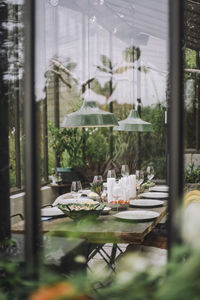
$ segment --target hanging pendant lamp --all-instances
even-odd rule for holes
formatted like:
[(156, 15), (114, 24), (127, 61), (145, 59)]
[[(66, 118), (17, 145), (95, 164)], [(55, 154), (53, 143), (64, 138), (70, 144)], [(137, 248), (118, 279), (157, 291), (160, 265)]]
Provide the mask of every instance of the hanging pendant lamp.
[(123, 131), (142, 132), (151, 132), (153, 131), (152, 124), (141, 119), (139, 116), (138, 112), (135, 110), (131, 110), (128, 117), (124, 120), (118, 122), (120, 126), (116, 126), (115, 125), (114, 130), (119, 131)]
[(62, 127), (74, 128), (81, 127), (112, 127), (118, 124), (117, 120), (114, 114), (112, 113), (106, 112), (102, 110), (97, 107), (96, 101), (92, 101), (91, 98), (90, 92), (89, 92), (85, 95), (84, 100), (82, 106), (79, 110), (73, 113), (69, 114), (67, 114), (64, 118), (62, 125)]

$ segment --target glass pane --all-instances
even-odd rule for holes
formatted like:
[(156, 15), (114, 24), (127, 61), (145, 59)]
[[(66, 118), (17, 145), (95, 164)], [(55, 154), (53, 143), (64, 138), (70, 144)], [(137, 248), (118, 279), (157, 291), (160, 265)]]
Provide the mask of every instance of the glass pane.
[[(58, 166), (67, 167), (86, 167), (91, 177), (97, 173), (104, 173), (111, 155), (118, 175), (122, 164), (128, 164), (132, 173), (138, 168), (146, 169), (149, 164), (155, 166), (155, 179), (166, 180), (166, 126), (167, 66), (167, 46), (168, 30), (167, 1), (152, 2), (140, 1), (105, 1), (83, 1), (37, 1), (36, 12), (37, 19), (36, 70), (36, 100), (47, 99), (47, 116), (49, 123), (49, 170)], [(125, 132), (111, 131), (105, 128), (83, 130), (79, 129), (62, 129), (54, 130), (54, 126), (57, 128), (61, 127), (65, 115), (80, 109), (84, 96), (83, 92), (89, 90), (93, 100), (97, 102), (100, 108), (107, 111), (113, 111), (119, 120), (126, 119), (131, 109), (139, 107), (142, 119), (152, 124), (154, 132), (150, 133)], [(60, 133), (60, 139), (56, 138), (56, 132)], [(114, 151), (109, 148), (112, 141)], [(89, 84), (83, 84), (91, 79)], [(73, 140), (67, 137), (73, 136)], [(86, 147), (83, 146), (84, 139)]]
[(23, 143), (24, 139), (23, 128), (23, 65), (24, 61), (23, 48), (23, 43), (24, 39), (23, 34), (23, 2), (17, 2), (9, 3), (8, 6), (8, 50), (8, 58), (9, 66), (8, 64), (9, 80), (9, 133), (10, 175), (10, 182), (11, 192), (22, 188), (24, 183), (23, 168)]
[(184, 139), (185, 143), (185, 191), (195, 190), (199, 190), (200, 176), (200, 142), (199, 144), (200, 136), (200, 76), (199, 72), (200, 66), (200, 48), (199, 41), (197, 35), (199, 23), (195, 23), (196, 18), (198, 18), (198, 13), (199, 3), (195, 2), (193, 3), (185, 2), (185, 41), (186, 45), (185, 54), (185, 70), (184, 74), (185, 84), (185, 97), (184, 101), (185, 107), (184, 115), (185, 121), (185, 135)]

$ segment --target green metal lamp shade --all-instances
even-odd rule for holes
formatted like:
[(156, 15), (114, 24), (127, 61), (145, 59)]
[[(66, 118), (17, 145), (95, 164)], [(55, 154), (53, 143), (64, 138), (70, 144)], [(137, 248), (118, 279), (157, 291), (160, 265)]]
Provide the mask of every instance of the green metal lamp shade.
[(84, 101), (82, 107), (77, 111), (73, 113), (69, 114), (65, 116), (62, 125), (62, 127), (76, 128), (77, 127), (112, 127), (118, 124), (117, 120), (114, 114), (100, 110), (97, 106), (95, 101)]
[(119, 126), (115, 126), (114, 129), (114, 130), (123, 131), (144, 132), (151, 132), (153, 131), (152, 124), (142, 120), (139, 116), (138, 112), (135, 110), (131, 110), (128, 117), (125, 120), (119, 121)]

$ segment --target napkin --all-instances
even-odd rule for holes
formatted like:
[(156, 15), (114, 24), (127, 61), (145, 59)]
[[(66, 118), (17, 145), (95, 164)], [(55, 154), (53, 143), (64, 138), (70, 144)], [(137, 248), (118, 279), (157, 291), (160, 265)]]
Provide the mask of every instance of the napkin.
[(115, 178), (107, 178), (107, 191), (108, 199), (108, 203), (112, 201), (113, 201), (112, 190), (115, 183)]

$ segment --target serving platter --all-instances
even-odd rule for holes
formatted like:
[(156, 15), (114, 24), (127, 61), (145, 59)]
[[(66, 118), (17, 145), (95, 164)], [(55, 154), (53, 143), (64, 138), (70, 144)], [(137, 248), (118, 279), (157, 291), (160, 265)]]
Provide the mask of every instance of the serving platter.
[(158, 212), (143, 210), (135, 210), (131, 211), (126, 211), (120, 212), (114, 215), (115, 218), (123, 220), (134, 221), (142, 221), (151, 220), (158, 217), (159, 215), (159, 213)]
[(164, 202), (160, 200), (150, 199), (138, 199), (134, 200), (130, 200), (130, 206), (139, 207), (156, 207), (161, 206), (165, 203)]

